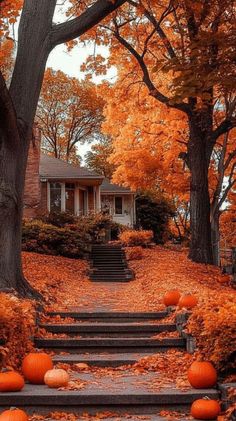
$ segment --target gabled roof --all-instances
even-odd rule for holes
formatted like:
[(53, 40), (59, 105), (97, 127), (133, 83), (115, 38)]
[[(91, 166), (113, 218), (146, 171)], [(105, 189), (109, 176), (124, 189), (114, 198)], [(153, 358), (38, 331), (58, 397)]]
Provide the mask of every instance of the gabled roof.
[(103, 182), (100, 187), (101, 189), (101, 193), (114, 194), (114, 193), (119, 194), (128, 194), (132, 193), (130, 188), (121, 186), (111, 183), (108, 179), (103, 176), (91, 171), (86, 168), (71, 164), (61, 160), (54, 157), (51, 157), (42, 153), (40, 157), (39, 174), (41, 178), (50, 179), (57, 179), (64, 180), (62, 179), (74, 180), (72, 179), (100, 180), (99, 183)]
[(131, 188), (121, 186), (116, 184), (110, 183), (109, 179), (105, 178), (102, 183), (100, 187), (101, 193), (117, 193), (117, 194), (121, 193), (125, 193), (127, 194), (132, 193), (130, 189)]
[(102, 180), (104, 177), (93, 172), (84, 167), (79, 167), (81, 166), (71, 164), (56, 158), (43, 154), (41, 154), (40, 161), (39, 171), (40, 177), (44, 178), (42, 177), (53, 179), (53, 178), (58, 179), (79, 179), (83, 178), (90, 179), (98, 179)]

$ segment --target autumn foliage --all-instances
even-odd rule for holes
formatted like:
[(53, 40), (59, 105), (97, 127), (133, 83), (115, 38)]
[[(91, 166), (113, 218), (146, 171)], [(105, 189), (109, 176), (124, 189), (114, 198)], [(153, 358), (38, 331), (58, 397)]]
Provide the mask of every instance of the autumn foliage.
[(126, 230), (120, 234), (119, 237), (120, 241), (126, 246), (143, 246), (147, 245), (152, 242), (153, 235), (153, 231), (143, 230), (138, 231), (132, 230)]
[(22, 300), (13, 295), (1, 293), (0, 296), (0, 335), (4, 342), (4, 344), (0, 347), (1, 363), (1, 368), (6, 367), (19, 368), (23, 358), (26, 353), (33, 349), (32, 339), (35, 332), (35, 309), (33, 303), (29, 300)]

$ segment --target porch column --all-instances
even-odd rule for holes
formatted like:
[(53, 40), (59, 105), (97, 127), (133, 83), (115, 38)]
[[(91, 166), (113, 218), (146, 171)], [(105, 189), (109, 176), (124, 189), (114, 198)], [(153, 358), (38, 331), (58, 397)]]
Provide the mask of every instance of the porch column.
[(75, 215), (79, 216), (80, 212), (79, 196), (79, 189), (78, 185), (75, 185)]
[(96, 188), (96, 210), (99, 212), (101, 212), (101, 193), (100, 186), (99, 184)]

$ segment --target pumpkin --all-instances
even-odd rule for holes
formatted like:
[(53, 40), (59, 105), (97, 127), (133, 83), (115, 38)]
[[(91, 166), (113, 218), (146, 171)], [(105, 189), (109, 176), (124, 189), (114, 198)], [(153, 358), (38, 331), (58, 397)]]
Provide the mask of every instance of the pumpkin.
[(181, 297), (178, 304), (180, 308), (184, 308), (191, 309), (197, 305), (198, 301), (197, 297), (193, 295), (189, 294)]
[(47, 371), (44, 377), (44, 381), (47, 386), (51, 388), (56, 388), (63, 387), (67, 385), (69, 381), (69, 376), (67, 372), (65, 370), (61, 369), (54, 369)]
[(9, 410), (7, 410), (3, 412), (0, 416), (0, 421), (28, 421), (29, 419), (26, 413), (22, 410), (16, 408), (12, 408)]
[(24, 386), (24, 378), (18, 373), (14, 371), (8, 371), (0, 373), (0, 392), (16, 392), (21, 390)]
[(195, 401), (194, 401), (191, 407), (191, 416), (195, 418), (195, 419), (208, 420), (212, 420), (216, 419), (219, 414), (220, 414), (221, 410), (219, 403), (215, 400), (207, 399), (199, 399)]
[(37, 352), (39, 353), (30, 353), (24, 358), (22, 366), (22, 371), (24, 376), (30, 383), (35, 384), (44, 384), (44, 376), (48, 370), (52, 369), (53, 367), (53, 363), (51, 358), (48, 354), (41, 352)]
[(164, 304), (167, 306), (174, 306), (178, 304), (180, 297), (181, 296), (179, 291), (177, 290), (170, 290), (164, 295), (163, 300)]
[(211, 363), (209, 362), (202, 362), (196, 361), (194, 362), (193, 362), (188, 370), (188, 379), (190, 383), (193, 387), (198, 389), (205, 388), (209, 388), (215, 386), (215, 385), (217, 381), (217, 373), (215, 369)]

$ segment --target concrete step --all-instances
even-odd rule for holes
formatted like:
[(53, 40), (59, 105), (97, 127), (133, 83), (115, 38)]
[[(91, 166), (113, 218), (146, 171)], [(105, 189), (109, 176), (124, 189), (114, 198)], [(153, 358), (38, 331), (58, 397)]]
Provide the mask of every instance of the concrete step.
[(104, 282), (107, 279), (119, 280), (120, 278), (121, 282), (123, 279), (132, 279), (133, 275), (132, 273), (123, 272), (117, 273), (113, 273), (98, 271), (97, 272), (93, 270), (91, 274), (90, 275), (91, 279), (95, 279), (99, 277), (99, 279), (104, 278)]
[(155, 408), (156, 410), (188, 407), (196, 399), (201, 398), (207, 395), (210, 398), (217, 399), (219, 395), (215, 389), (208, 389), (204, 390), (190, 389), (182, 391), (170, 385), (156, 390), (152, 386), (158, 379), (159, 373), (148, 373), (143, 376), (133, 375), (129, 372), (124, 372), (123, 377), (106, 375), (97, 377), (94, 373), (81, 373), (73, 375), (74, 379), (79, 378), (83, 383), (83, 388), (74, 391), (52, 389), (42, 385), (32, 385), (26, 384), (23, 391), (0, 394), (0, 407), (12, 407), (10, 406), (22, 407), (26, 410), (31, 407), (35, 412), (39, 409), (44, 411), (48, 409), (60, 411), (60, 408), (66, 408), (72, 412), (73, 409), (94, 411), (103, 410), (107, 407), (126, 413), (132, 408), (137, 411), (146, 413), (150, 412)]
[(119, 334), (124, 333), (137, 333), (142, 334), (146, 332), (150, 333), (167, 332), (171, 332), (176, 331), (176, 324), (152, 324), (142, 323), (138, 324), (122, 323), (85, 323), (75, 323), (73, 324), (42, 324), (39, 326), (49, 331), (55, 333), (97, 333), (95, 334), (104, 333), (115, 333)]
[[(115, 267), (113, 263), (109, 264), (111, 263), (105, 262), (107, 263), (97, 263), (96, 266), (98, 268), (109, 268), (107, 269), (111, 268), (113, 269)], [(127, 269), (128, 267), (126, 263), (122, 263), (122, 265), (120, 262), (119, 267), (119, 269)], [(92, 263), (91, 265), (91, 269), (93, 267)]]
[[(154, 414), (144, 414), (140, 415), (130, 414), (124, 414), (124, 415), (117, 413), (112, 418), (108, 416), (109, 417), (105, 417), (103, 412), (100, 416), (98, 412), (97, 420), (101, 419), (104, 421), (157, 421), (168, 421), (168, 418), (164, 417), (158, 415), (158, 413)], [(172, 419), (174, 419), (180, 421), (185, 421), (189, 420), (188, 414), (187, 413), (183, 414), (179, 413), (178, 418), (176, 418), (176, 412), (175, 412)], [(83, 415), (80, 415), (77, 421), (85, 421), (89, 418), (83, 418)], [(90, 418), (91, 421), (96, 421), (96, 416), (95, 414), (95, 418)], [(47, 418), (47, 421), (58, 421), (56, 420)], [(211, 421), (217, 421), (215, 420), (217, 419), (213, 420)], [(197, 420), (200, 421), (204, 421), (202, 420)]]
[(90, 273), (102, 275), (118, 275), (131, 274), (131, 271), (128, 269), (123, 269), (112, 267), (114, 268), (101, 268), (95, 267), (90, 270)]
[(73, 310), (68, 310), (64, 311), (50, 311), (46, 312), (46, 316), (59, 316), (63, 318), (69, 317), (73, 318), (77, 320), (90, 320), (98, 322), (99, 321), (105, 321), (106, 319), (110, 322), (114, 323), (127, 322), (138, 322), (152, 320), (158, 320), (163, 319), (168, 316), (169, 313), (167, 311), (151, 312), (105, 312), (107, 311), (101, 312), (85, 312)]
[(54, 355), (53, 360), (56, 363), (60, 362), (65, 363), (71, 364), (80, 363), (85, 363), (90, 366), (105, 367), (117, 367), (127, 365), (131, 365), (135, 363), (141, 359), (150, 355), (153, 355), (153, 353), (139, 353), (135, 352), (131, 353), (124, 353), (95, 353), (91, 354), (87, 353), (74, 353), (65, 355), (59, 354)]
[(118, 349), (128, 350), (132, 352), (134, 349), (138, 351), (145, 349), (152, 349), (155, 353), (158, 348), (162, 349), (177, 348), (186, 348), (186, 340), (182, 338), (166, 338), (159, 340), (160, 339), (142, 338), (111, 338), (106, 338), (39, 338), (35, 338), (34, 343), (37, 348), (63, 349), (67, 349), (72, 351), (72, 349), (81, 349), (89, 351), (94, 350), (100, 349), (100, 351), (102, 347), (103, 350)]

